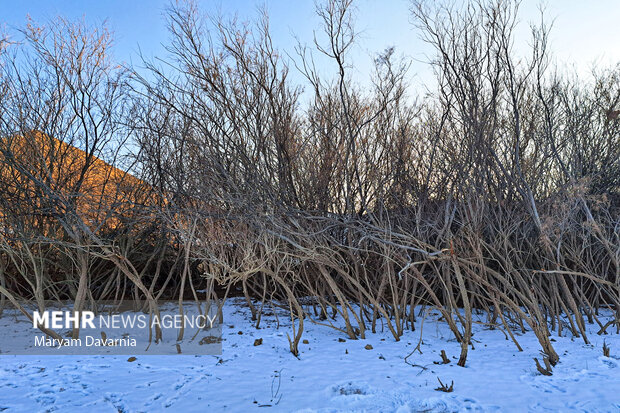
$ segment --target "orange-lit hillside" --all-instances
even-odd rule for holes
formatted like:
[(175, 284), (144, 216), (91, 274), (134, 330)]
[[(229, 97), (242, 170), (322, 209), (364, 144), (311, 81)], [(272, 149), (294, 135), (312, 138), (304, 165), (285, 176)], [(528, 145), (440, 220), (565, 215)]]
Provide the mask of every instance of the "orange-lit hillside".
[(113, 227), (117, 225), (119, 216), (131, 214), (131, 209), (136, 205), (152, 203), (153, 197), (148, 184), (94, 156), (89, 157), (86, 152), (39, 132), (33, 132), (24, 136), (18, 135), (2, 139), (0, 145), (0, 191), (3, 197), (0, 215), (23, 214), (42, 217), (48, 217), (74, 210), (90, 225), (98, 227), (102, 226)]

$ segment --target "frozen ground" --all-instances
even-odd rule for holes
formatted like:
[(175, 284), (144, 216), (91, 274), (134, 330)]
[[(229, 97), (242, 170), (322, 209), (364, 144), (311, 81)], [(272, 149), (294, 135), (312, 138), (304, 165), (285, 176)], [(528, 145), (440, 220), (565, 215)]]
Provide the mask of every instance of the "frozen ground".
[[(420, 330), (406, 333), (400, 342), (395, 342), (387, 331), (371, 334), (364, 340), (349, 340), (336, 330), (307, 323), (299, 360), (288, 352), (286, 318), (280, 317), (281, 328), (277, 330), (274, 316), (265, 317), (261, 330), (253, 329), (247, 308), (232, 300), (226, 305), (222, 356), (138, 356), (135, 362), (127, 362), (127, 356), (22, 356), (0, 355), (0, 411), (99, 411), (106, 412), (163, 411), (292, 412), (359, 412), (561, 411), (620, 412), (620, 336), (613, 334), (598, 337), (593, 326), (590, 335), (591, 345), (584, 345), (583, 340), (554, 336), (554, 345), (561, 358), (551, 377), (539, 375), (532, 359), (540, 356), (536, 339), (532, 333), (516, 336), (525, 351), (521, 352), (497, 330), (491, 331), (477, 324), (474, 337), (475, 350), (470, 350), (466, 368), (455, 366), (460, 349), (443, 322), (436, 321), (437, 315), (428, 316), (424, 324), (422, 354), (416, 353), (408, 360), (425, 368), (414, 367), (404, 362), (404, 358), (418, 343)], [(451, 394), (435, 391), (438, 376), (445, 383), (454, 382), (454, 390)], [(443, 348), (453, 362), (446, 365), (433, 363), (441, 359), (439, 353)], [(602, 357), (603, 338), (611, 349), (611, 357)], [(253, 346), (256, 338), (263, 338), (263, 345)]]

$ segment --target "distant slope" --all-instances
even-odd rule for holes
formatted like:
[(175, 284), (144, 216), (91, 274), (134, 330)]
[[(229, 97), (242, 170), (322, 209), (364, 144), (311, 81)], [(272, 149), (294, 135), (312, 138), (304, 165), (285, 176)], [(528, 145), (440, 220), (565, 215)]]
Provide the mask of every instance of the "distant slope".
[(24, 213), (42, 216), (66, 212), (67, 207), (75, 210), (91, 224), (98, 225), (102, 224), (115, 226), (119, 216), (130, 214), (132, 207), (138, 204), (151, 203), (154, 199), (149, 185), (132, 175), (113, 166), (94, 156), (90, 156), (82, 150), (38, 131), (24, 135), (16, 135), (0, 140), (0, 192), (4, 193), (0, 206), (6, 214)]

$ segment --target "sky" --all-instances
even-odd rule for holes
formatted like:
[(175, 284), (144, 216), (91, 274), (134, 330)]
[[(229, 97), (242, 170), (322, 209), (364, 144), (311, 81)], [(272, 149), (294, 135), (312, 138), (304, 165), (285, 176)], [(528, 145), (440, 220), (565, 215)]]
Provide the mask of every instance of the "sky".
[[(164, 14), (171, 0), (30, 0), (26, 1), (0, 0), (0, 29), (10, 33), (24, 24), (28, 15), (40, 24), (57, 16), (73, 19), (85, 18), (89, 24), (100, 24), (105, 21), (114, 34), (115, 44), (114, 55), (121, 61), (139, 66), (141, 62), (138, 51), (148, 58), (166, 56), (164, 45), (168, 38)], [(544, 3), (547, 11), (547, 18), (554, 21), (551, 37), (551, 47), (556, 62), (585, 77), (595, 67), (608, 67), (620, 62), (620, 0), (548, 0)], [(409, 79), (413, 87), (425, 89), (432, 81), (432, 72), (427, 63), (433, 51), (422, 41), (412, 22), (409, 0), (356, 0), (356, 28), (361, 34), (351, 57), (356, 70), (353, 75), (362, 83), (370, 75), (374, 56), (389, 47), (395, 47), (397, 55), (412, 60)], [(314, 12), (314, 0), (197, 0), (201, 10), (208, 14), (237, 15), (242, 21), (255, 19), (259, 6), (265, 5), (269, 13), (273, 40), (278, 49), (294, 55), (295, 35), (303, 43), (312, 44), (313, 32), (319, 30), (319, 21)], [(528, 22), (538, 20), (539, 0), (522, 0), (520, 17), (521, 27), (517, 32), (516, 49), (526, 50), (529, 39)], [(336, 68), (328, 67), (321, 68), (328, 73)]]

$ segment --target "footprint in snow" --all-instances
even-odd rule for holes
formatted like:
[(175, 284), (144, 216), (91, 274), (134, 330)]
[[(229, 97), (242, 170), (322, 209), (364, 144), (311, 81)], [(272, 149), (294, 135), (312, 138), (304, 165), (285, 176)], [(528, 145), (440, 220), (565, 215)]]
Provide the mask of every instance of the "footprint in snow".
[(371, 387), (366, 383), (355, 383), (350, 381), (340, 384), (334, 385), (329, 387), (329, 392), (333, 397), (348, 396), (365, 396), (374, 393)]
[(619, 362), (616, 360), (611, 358), (605, 357), (599, 357), (599, 360), (606, 366), (611, 369), (611, 368), (615, 368), (619, 367)]

